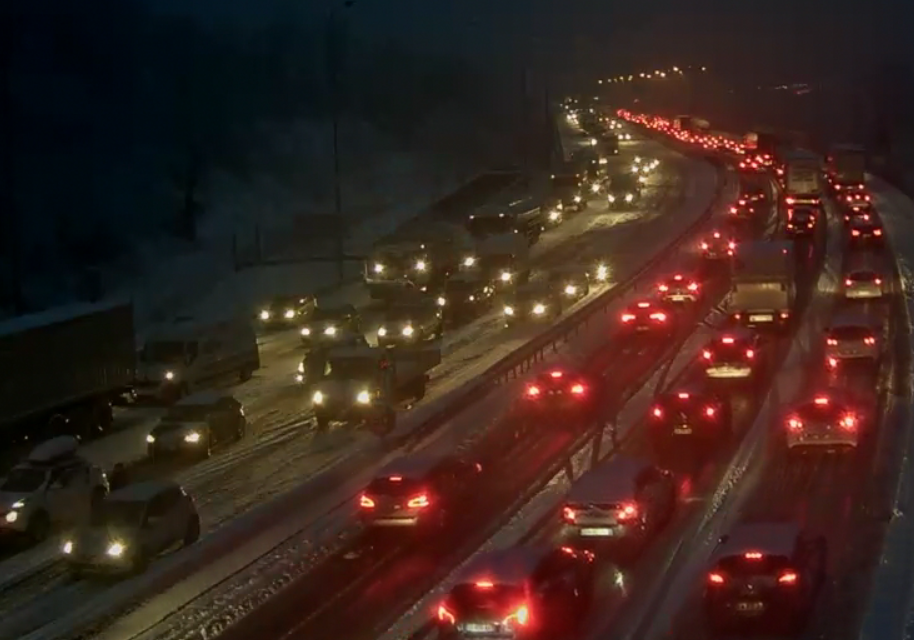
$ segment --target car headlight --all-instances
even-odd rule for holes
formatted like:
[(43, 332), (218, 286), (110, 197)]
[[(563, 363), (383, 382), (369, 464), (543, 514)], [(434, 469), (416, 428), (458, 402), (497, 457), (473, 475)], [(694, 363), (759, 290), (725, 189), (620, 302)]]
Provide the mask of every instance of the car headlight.
[(439, 296), (436, 301), (437, 305), (440, 306), (446, 306), (446, 299), (443, 297)]
[(597, 193), (599, 192), (601, 188), (600, 184), (595, 182), (591, 185), (591, 189), (593, 193)]
[(5, 516), (5, 521), (8, 523), (13, 523), (17, 521), (19, 517), (19, 513), (16, 511), (9, 511)]
[(465, 258), (464, 257), (463, 264), (465, 267), (471, 267), (475, 265), (476, 263), (476, 258), (472, 256), (469, 256)]
[(556, 205), (556, 209), (560, 211), (562, 211), (564, 206), (562, 202), (558, 202)]
[(505, 315), (512, 316), (514, 315), (514, 311), (513, 307), (509, 306), (504, 306), (504, 311)]
[(546, 309), (545, 305), (541, 304), (536, 304), (533, 308), (533, 313), (537, 315), (541, 315), (546, 312), (545, 311)]
[(74, 548), (74, 544), (71, 540), (66, 540), (62, 546), (62, 553), (68, 555), (72, 553)]
[(337, 332), (337, 330), (335, 326), (328, 326), (330, 327), (326, 327), (324, 331), (324, 335), (329, 336), (335, 336)]
[(468, 297), (468, 301), (470, 302), (474, 302), (476, 299), (475, 295), (471, 295)]
[(154, 443), (156, 440), (155, 436), (152, 434), (148, 434), (146, 437), (146, 442), (150, 444)]
[(195, 431), (185, 434), (184, 439), (185, 442), (194, 444), (199, 442), (201, 439), (201, 434)]
[(126, 546), (119, 542), (112, 542), (108, 547), (106, 551), (107, 555), (114, 558), (118, 558), (122, 556), (126, 550)]
[(640, 167), (638, 164), (634, 164), (633, 166), (632, 164), (631, 171), (635, 173), (636, 173), (640, 171)]
[(268, 310), (264, 310), (260, 312), (260, 316), (261, 320), (269, 320), (271, 316), (271, 314)]
[(362, 390), (357, 394), (356, 399), (357, 404), (369, 404), (371, 400), (370, 393), (366, 390)]
[(552, 221), (556, 221), (560, 219), (561, 218), (561, 214), (558, 210), (554, 210), (549, 212), (549, 220)]
[(386, 327), (380, 327), (377, 332), (379, 337), (384, 337), (388, 334)]
[(582, 197), (579, 195), (575, 195), (573, 199), (575, 203), (581, 203), (582, 201)]
[(284, 317), (287, 319), (292, 319), (294, 318), (296, 314), (295, 310), (289, 309), (285, 311)]
[(416, 262), (415, 267), (416, 270), (422, 272), (426, 271), (427, 267), (427, 263), (421, 260)]
[(634, 197), (634, 195), (630, 193), (628, 193), (627, 195), (626, 193), (625, 200), (626, 202), (630, 203), (633, 201)]
[(591, 146), (595, 146), (597, 145), (597, 141), (595, 138), (591, 138), (590, 140), (590, 144)]
[(647, 177), (645, 176), (639, 176), (638, 179), (639, 182), (643, 184), (647, 182)]
[(606, 158), (600, 157), (602, 158), (599, 158), (598, 162), (600, 165), (604, 165), (608, 164), (608, 159)]
[(164, 375), (165, 380), (170, 381), (174, 380), (176, 374), (172, 371), (166, 371)]
[(311, 330), (309, 327), (305, 327), (301, 329), (301, 335), (306, 337), (311, 335)]
[(574, 295), (577, 291), (577, 287), (573, 285), (566, 285), (566, 286), (564, 290), (567, 295)]
[(412, 336), (414, 333), (414, 328), (410, 325), (404, 326), (401, 332), (403, 336), (408, 337)]
[(304, 374), (305, 370), (303, 361), (298, 364), (297, 371), (298, 373), (303, 374)]
[(609, 194), (608, 197), (608, 202), (613, 203), (616, 201), (616, 197), (612, 194)]
[(383, 273), (385, 269), (384, 265), (380, 263), (375, 263), (373, 268), (374, 272), (374, 273), (379, 274)]
[(599, 280), (606, 280), (608, 276), (608, 268), (604, 265), (598, 265), (596, 272), (596, 278)]
[(323, 404), (324, 400), (324, 394), (320, 391), (316, 391), (312, 397), (312, 403), (318, 405)]
[(503, 282), (509, 282), (513, 279), (513, 274), (510, 272), (502, 272), (500, 275), (500, 280)]

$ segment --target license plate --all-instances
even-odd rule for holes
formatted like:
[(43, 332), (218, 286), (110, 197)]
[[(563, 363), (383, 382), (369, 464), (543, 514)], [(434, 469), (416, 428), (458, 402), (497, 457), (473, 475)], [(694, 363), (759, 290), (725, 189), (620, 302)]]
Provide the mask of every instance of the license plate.
[(674, 294), (668, 297), (673, 301), (684, 301), (688, 299), (688, 296), (683, 294)]
[(463, 626), (465, 632), (470, 633), (484, 634), (485, 633), (491, 633), (495, 631), (495, 626), (491, 624), (475, 623), (468, 623)]
[(605, 537), (612, 536), (612, 529), (608, 528), (582, 528), (580, 532), (581, 535), (587, 537)]
[(693, 431), (691, 427), (689, 426), (682, 426), (674, 428), (674, 434), (691, 434)]
[(758, 613), (764, 610), (765, 606), (764, 602), (756, 601), (746, 601), (742, 602), (738, 602), (736, 606), (736, 610), (745, 613)]
[(769, 322), (773, 320), (773, 316), (769, 314), (760, 314), (756, 315), (750, 315), (749, 318), (750, 322)]

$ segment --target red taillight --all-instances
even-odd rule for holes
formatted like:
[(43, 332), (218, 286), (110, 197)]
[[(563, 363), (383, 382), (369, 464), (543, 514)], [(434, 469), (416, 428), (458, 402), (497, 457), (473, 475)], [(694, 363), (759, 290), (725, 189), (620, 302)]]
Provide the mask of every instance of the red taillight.
[(569, 507), (564, 507), (562, 512), (564, 520), (569, 523), (574, 523), (576, 519), (576, 512), (573, 508)]
[(688, 399), (691, 395), (687, 392), (679, 392), (676, 396), (680, 399)]
[(879, 278), (875, 278), (874, 282), (876, 285), (880, 285), (882, 284), (882, 280)]
[(636, 505), (629, 503), (621, 506), (618, 510), (616, 516), (618, 520), (630, 520), (636, 517), (638, 513)]
[(849, 414), (843, 417), (840, 424), (844, 429), (851, 430), (855, 429), (857, 425), (857, 421), (855, 416)]
[(828, 346), (837, 346), (838, 342), (838, 340), (834, 338), (828, 338), (826, 341)]
[(798, 581), (798, 574), (792, 571), (788, 571), (781, 574), (778, 579), (778, 584), (796, 584)]
[(792, 430), (799, 430), (803, 428), (803, 422), (797, 418), (789, 418), (787, 421), (787, 426)]
[(477, 581), (474, 586), (479, 589), (483, 589), (486, 590), (494, 588), (494, 583), (487, 580)]
[(873, 232), (874, 236), (881, 236), (882, 234), (882, 230), (880, 229), (875, 229)]
[(650, 318), (657, 321), (661, 322), (665, 322), (667, 318), (667, 314), (660, 312), (655, 312), (650, 315)]
[(870, 346), (875, 345), (876, 341), (874, 337), (870, 336), (869, 336), (864, 339), (865, 344)]
[(728, 336), (721, 338), (721, 342), (724, 344), (731, 344), (731, 345), (735, 343), (735, 338)]
[(705, 415), (708, 417), (714, 417), (716, 414), (716, 409), (713, 407), (709, 406), (705, 408)]
[(707, 251), (709, 248), (709, 244), (706, 242), (702, 242), (701, 245), (700, 244), (702, 250)]
[(712, 585), (721, 585), (725, 583), (725, 579), (723, 575), (719, 573), (710, 573), (708, 576), (708, 582)]
[(550, 371), (550, 376), (554, 379), (559, 379), (563, 377), (563, 372), (560, 370), (555, 370), (551, 372)]
[(538, 397), (541, 393), (539, 388), (535, 386), (528, 386), (527, 389), (527, 396), (530, 397)]
[(851, 279), (846, 279), (845, 282), (845, 286), (849, 287), (853, 285), (853, 283)]
[(368, 496), (364, 494), (360, 495), (359, 503), (361, 508), (370, 509), (376, 507), (374, 500)]
[(623, 323), (628, 323), (634, 321), (636, 316), (632, 314), (626, 313), (621, 316), (621, 319)]
[(456, 618), (453, 613), (448, 610), (444, 605), (439, 605), (437, 612), (438, 621), (452, 625), (456, 623)]
[(699, 286), (698, 284), (693, 282), (688, 285), (688, 290), (693, 292), (698, 290)]
[(736, 248), (736, 243), (732, 241), (731, 240), (728, 244), (728, 248), (730, 251), (734, 251)]
[(721, 237), (721, 236), (720, 232), (715, 232), (714, 231), (713, 236), (716, 239), (720, 239)]
[(414, 497), (407, 502), (407, 507), (413, 509), (419, 509), (427, 507), (431, 504), (427, 494), (421, 494)]
[(795, 203), (795, 199), (791, 197), (787, 197), (785, 201), (787, 203), (785, 204), (791, 205)]
[(824, 396), (819, 396), (814, 399), (814, 404), (818, 406), (826, 406), (828, 405), (830, 401), (828, 397)]
[(749, 359), (753, 359), (755, 356), (755, 351), (751, 349), (747, 349), (745, 353), (746, 357)]
[(571, 387), (571, 393), (574, 395), (583, 395), (585, 391), (585, 389), (584, 385), (580, 384), (576, 384)]
[(855, 229), (856, 230), (852, 230), (852, 236), (856, 236), (854, 237), (860, 236), (860, 231)]
[(526, 626), (529, 622), (530, 617), (528, 608), (526, 605), (522, 605), (503, 620), (503, 624), (510, 625), (515, 624), (519, 626)]
[(730, 209), (730, 213), (733, 214), (737, 214), (738, 212), (738, 211), (737, 207), (731, 207)]
[(663, 410), (659, 407), (654, 407), (652, 411), (652, 415), (656, 418), (662, 418), (663, 416)]
[(827, 364), (828, 368), (833, 369), (837, 368), (838, 364), (838, 360), (836, 358), (830, 357), (827, 360)]
[(703, 358), (707, 360), (711, 360), (713, 355), (711, 351), (709, 350), (703, 350), (702, 355)]
[(668, 286), (664, 284), (662, 284), (658, 286), (658, 290), (661, 292), (665, 292), (668, 291)]
[(739, 200), (739, 204), (742, 205), (746, 205), (747, 203), (748, 202), (744, 199), (740, 199), (742, 200)]
[(748, 560), (761, 560), (763, 557), (763, 553), (755, 551), (751, 551), (744, 553), (744, 558)]

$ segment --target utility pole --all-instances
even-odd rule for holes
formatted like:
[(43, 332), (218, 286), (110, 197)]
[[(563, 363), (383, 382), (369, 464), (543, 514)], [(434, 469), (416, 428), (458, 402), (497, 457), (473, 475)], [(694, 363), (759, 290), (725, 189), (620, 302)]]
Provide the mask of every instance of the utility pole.
[[(339, 134), (342, 98), (341, 93), (340, 71), (345, 43), (345, 35), (342, 24), (337, 23), (337, 7), (333, 7), (328, 16), (326, 29), (327, 35), (327, 51), (328, 77), (331, 91), (333, 172), (336, 255), (339, 281), (342, 283), (345, 278), (345, 227), (342, 205), (341, 165), (339, 147)], [(341, 5), (344, 10), (354, 6), (354, 0), (347, 0)]]

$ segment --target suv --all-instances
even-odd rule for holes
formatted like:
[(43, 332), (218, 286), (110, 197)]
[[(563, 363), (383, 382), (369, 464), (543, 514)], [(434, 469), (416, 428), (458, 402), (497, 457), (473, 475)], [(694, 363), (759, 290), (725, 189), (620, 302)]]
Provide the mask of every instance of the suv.
[(197, 541), (200, 534), (200, 520), (193, 501), (178, 484), (171, 481), (148, 481), (127, 486), (111, 493), (94, 512), (90, 523), (64, 542), (62, 552), (71, 574), (77, 578), (88, 572), (108, 575), (143, 571), (154, 557), (179, 545), (187, 546)]
[(757, 629), (760, 623), (786, 627), (787, 632), (801, 632), (811, 612), (817, 596), (825, 581), (827, 561), (827, 545), (824, 537), (813, 537), (807, 534), (795, 523), (758, 522), (737, 525), (729, 534), (722, 536), (713, 554), (704, 592), (704, 606), (709, 626), (714, 632), (724, 633), (744, 622)]
[(229, 442), (238, 442), (243, 438), (247, 429), (247, 421), (241, 403), (230, 394), (217, 391), (207, 391), (188, 396), (171, 407), (165, 415), (146, 437), (148, 457), (155, 458), (170, 454), (186, 453), (195, 457), (206, 458), (210, 456), (213, 445)]
[(505, 549), (480, 554), (462, 568), (444, 601), (438, 606), (437, 615), (440, 637), (455, 639), (479, 638), (560, 637), (574, 634), (581, 629), (591, 604), (595, 574), (592, 554), (567, 548), (537, 547), (530, 546)]
[(43, 541), (55, 526), (72, 526), (87, 518), (93, 506), (101, 502), (109, 492), (108, 478), (100, 468), (77, 455), (78, 443), (74, 437), (62, 436), (47, 441), (36, 447), (25, 461), (12, 468), (0, 486), (0, 534), (25, 534), (34, 541)]

